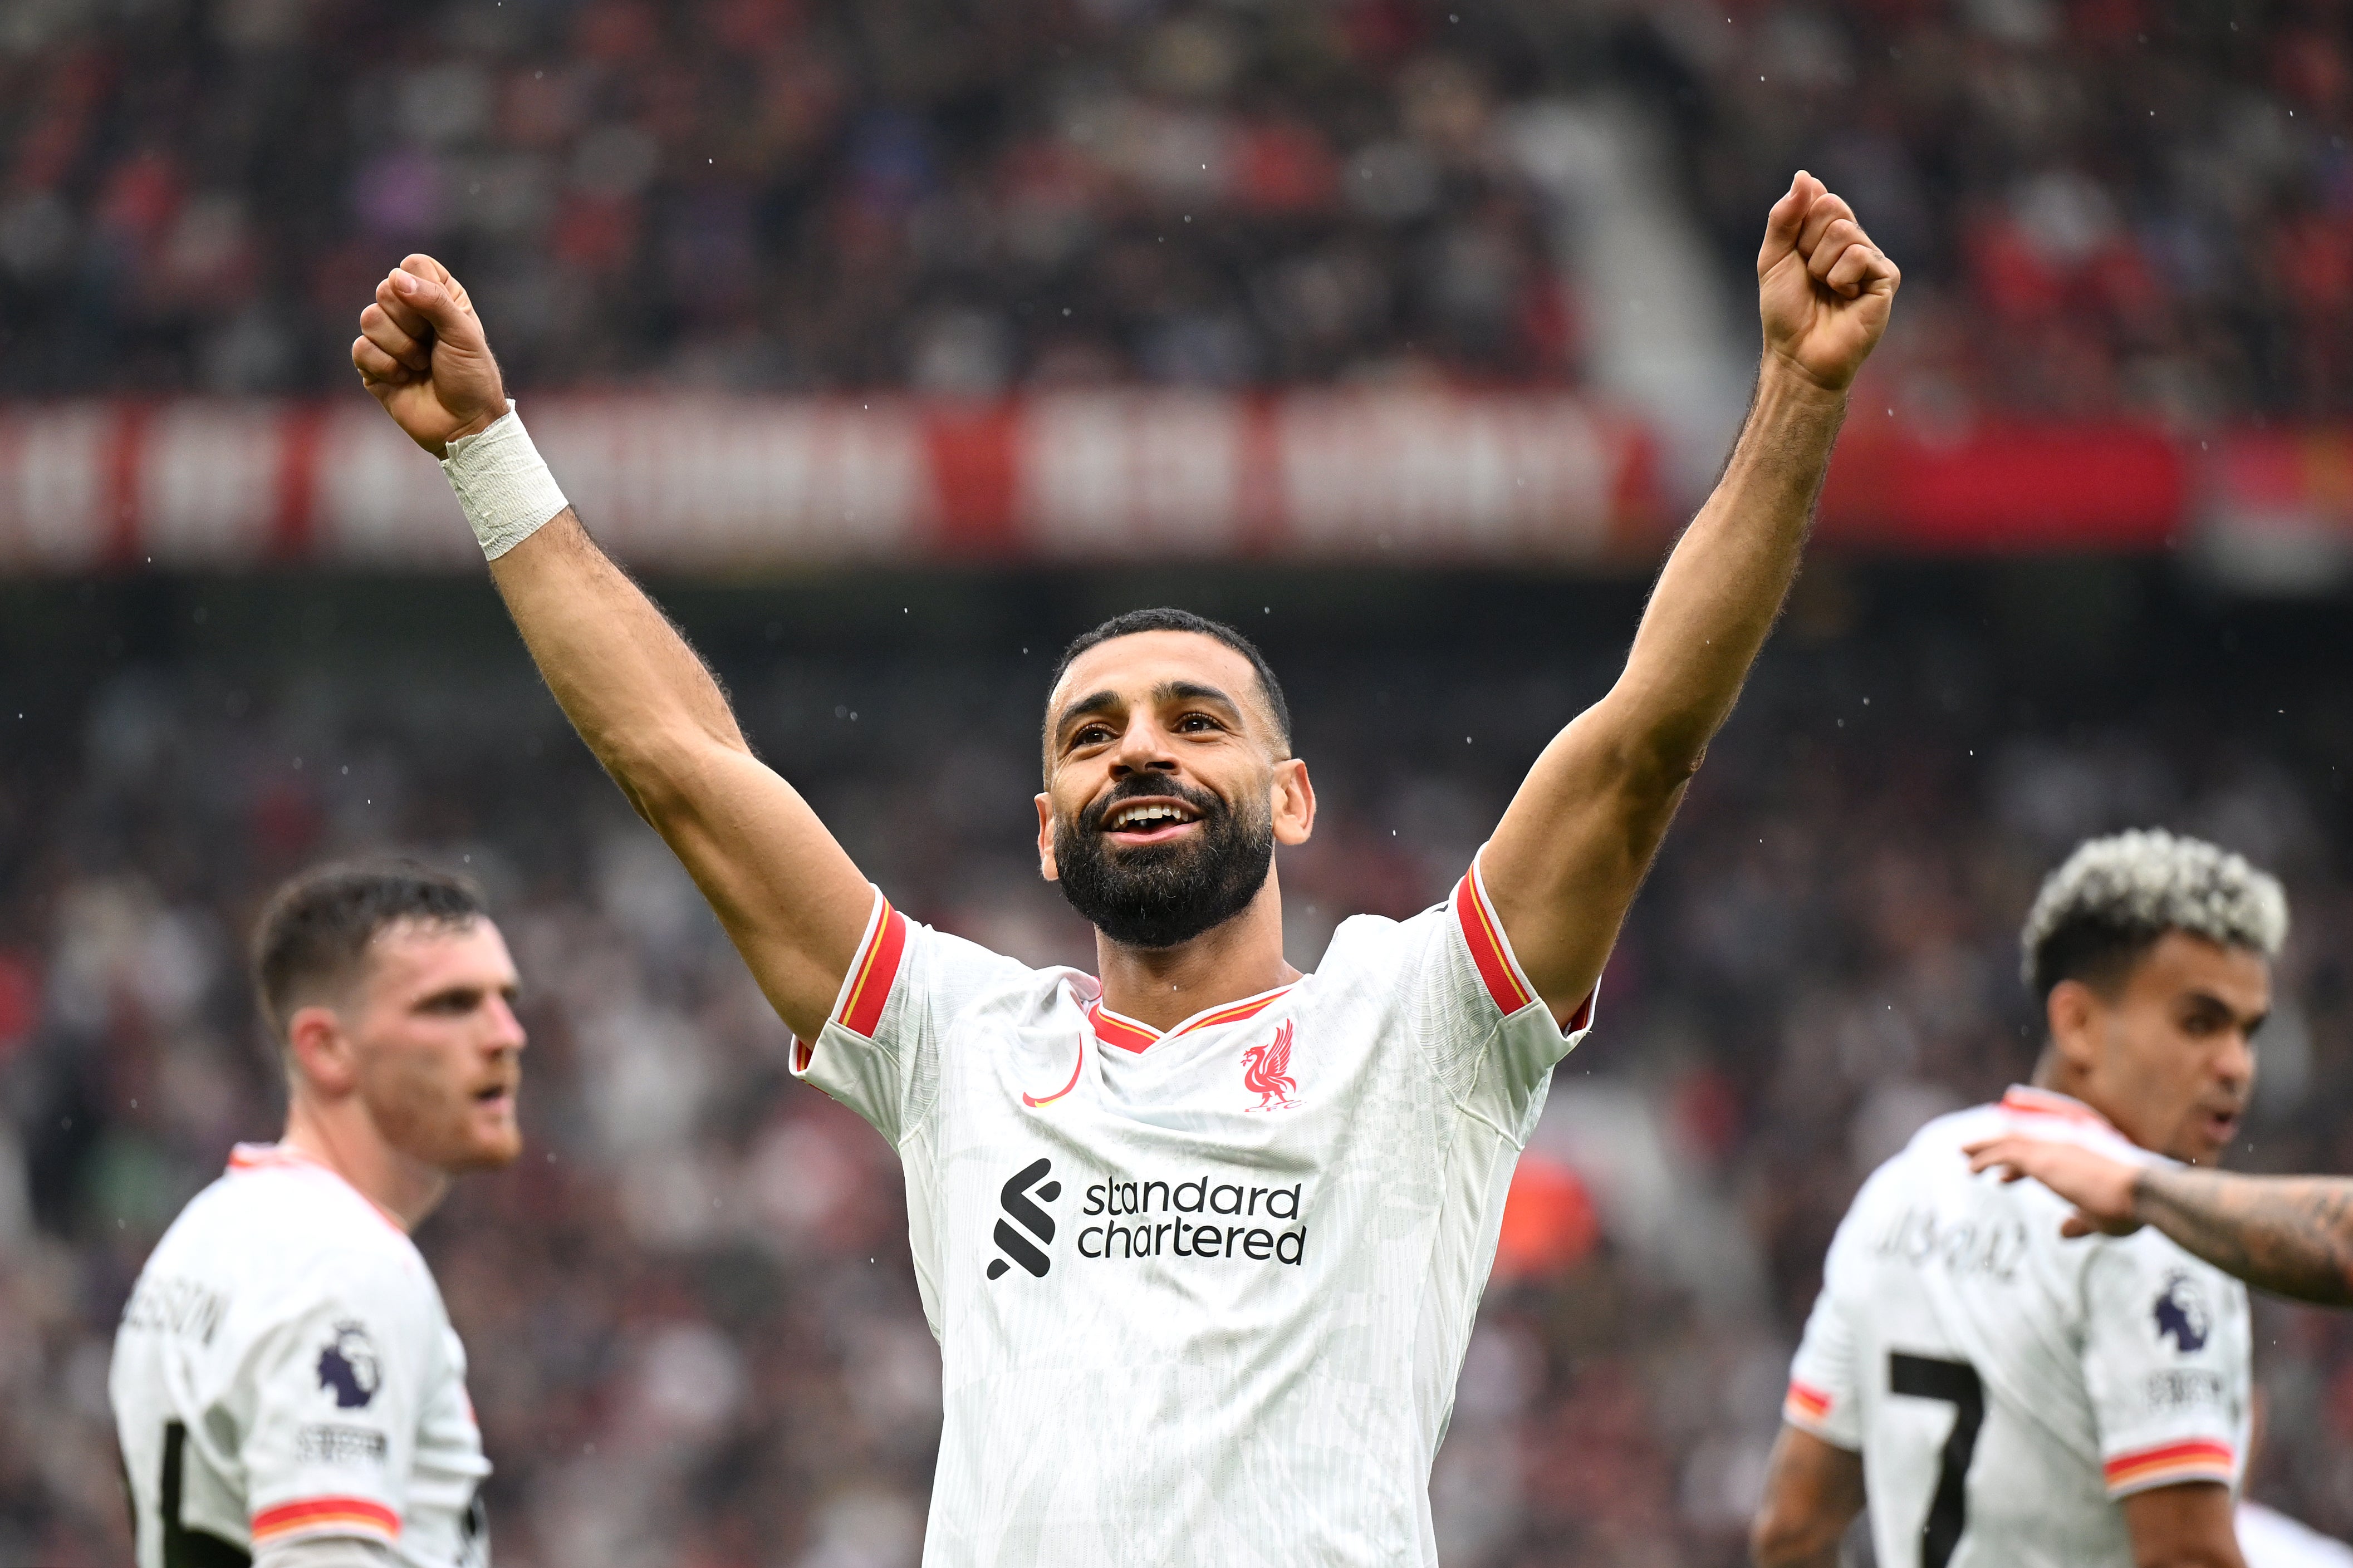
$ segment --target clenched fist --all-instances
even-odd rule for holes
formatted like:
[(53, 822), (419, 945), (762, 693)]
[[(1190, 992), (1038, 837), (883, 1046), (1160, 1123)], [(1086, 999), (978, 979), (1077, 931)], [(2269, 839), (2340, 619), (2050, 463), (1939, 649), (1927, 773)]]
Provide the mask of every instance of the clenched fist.
[(1850, 384), (1887, 326), (1900, 279), (1900, 269), (1870, 240), (1848, 204), (1810, 174), (1800, 171), (1771, 212), (1757, 264), (1766, 351), (1824, 390), (1842, 391)]
[(376, 287), (375, 301), (360, 313), (361, 334), (352, 344), (352, 360), (368, 389), (407, 436), (437, 458), (444, 457), (448, 441), (480, 432), (507, 412), (501, 374), (465, 289), (431, 256), (410, 255)]

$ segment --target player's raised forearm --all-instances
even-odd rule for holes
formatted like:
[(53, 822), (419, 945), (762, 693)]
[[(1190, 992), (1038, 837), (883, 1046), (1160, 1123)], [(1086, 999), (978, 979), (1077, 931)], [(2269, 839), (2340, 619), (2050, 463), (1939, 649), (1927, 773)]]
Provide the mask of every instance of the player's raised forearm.
[(716, 680), (661, 611), (599, 548), (569, 509), (491, 564), (491, 575), (545, 681), (575, 728), (642, 815), (653, 823), (689, 808), (716, 748), (748, 754), (749, 749)]
[(820, 1030), (867, 918), (871, 893), (864, 879), (797, 793), (752, 753), (715, 679), (657, 605), (599, 549), (568, 510), (491, 563), (492, 575), (542, 674), (575, 727), (640, 815), (661, 834), (701, 889), (780, 1016), (805, 1040)]
[(1768, 354), (1761, 367), (1750, 412), (1719, 484), (1669, 557), (1641, 622), (1622, 678), (1603, 702), (1622, 735), (1628, 763), (1655, 795), (1669, 794), (1695, 770), (1708, 742), (1728, 716), (1793, 581), (1847, 401), (1844, 391), (1825, 389)]
[(1751, 407), (1724, 475), (1662, 569), (1620, 680), (1547, 746), (1501, 821), (1482, 861), (1488, 889), (1530, 981), (1562, 1017), (1588, 996), (1689, 779), (1734, 703), (1792, 582), (1852, 383), (1885, 327), (1900, 277), (1837, 196), (1802, 172), (1770, 212), (1757, 262), (1763, 354)]
[(2134, 1188), (2135, 1218), (2156, 1226), (2187, 1249), (2252, 1285), (2293, 1299), (2332, 1306), (2353, 1306), (2353, 1180), (2326, 1177), (2258, 1177), (2170, 1167), (2145, 1170)]
[(871, 889), (800, 796), (751, 753), (718, 684), (676, 628), (582, 529), (505, 398), (501, 376), (465, 289), (434, 258), (417, 254), (379, 284), (351, 353), (364, 384), (412, 440), (442, 459), (516, 624), (559, 704), (634, 805), (681, 857), (782, 1018), (807, 1040), (821, 1029), (871, 909)]

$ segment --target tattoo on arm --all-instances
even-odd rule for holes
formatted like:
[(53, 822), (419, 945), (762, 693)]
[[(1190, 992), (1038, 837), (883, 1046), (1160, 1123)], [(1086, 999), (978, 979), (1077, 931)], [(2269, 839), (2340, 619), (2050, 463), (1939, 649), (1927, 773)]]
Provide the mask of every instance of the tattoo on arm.
[(2297, 1300), (2335, 1306), (2353, 1305), (2353, 1180), (2321, 1177), (2256, 1177), (2166, 1167), (2145, 1172), (2136, 1188), (2136, 1216), (2157, 1226), (2188, 1250), (2259, 1288)]

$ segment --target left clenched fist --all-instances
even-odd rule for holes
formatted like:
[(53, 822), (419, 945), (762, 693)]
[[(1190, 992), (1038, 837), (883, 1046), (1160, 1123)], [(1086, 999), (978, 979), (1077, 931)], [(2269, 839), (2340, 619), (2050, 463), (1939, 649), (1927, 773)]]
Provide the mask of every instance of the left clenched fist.
[(1825, 390), (1842, 391), (1850, 384), (1887, 326), (1901, 271), (1870, 239), (1847, 203), (1809, 173), (1800, 171), (1771, 210), (1757, 262), (1765, 351)]

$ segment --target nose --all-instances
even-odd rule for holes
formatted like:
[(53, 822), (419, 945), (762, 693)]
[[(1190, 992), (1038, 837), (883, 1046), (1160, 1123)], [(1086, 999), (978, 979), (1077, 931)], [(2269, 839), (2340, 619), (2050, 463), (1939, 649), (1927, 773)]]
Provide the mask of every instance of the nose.
[(2233, 1028), (2227, 1031), (2222, 1047), (2215, 1065), (2216, 1076), (2235, 1093), (2242, 1093), (2250, 1087), (2257, 1066), (2253, 1040), (2244, 1028)]
[(491, 1036), (485, 1043), (488, 1048), (521, 1053), (527, 1044), (527, 1034), (506, 996), (493, 994), (489, 999), (487, 1007), (491, 1025)]
[(1177, 765), (1167, 737), (1152, 712), (1140, 707), (1129, 719), (1109, 766), (1113, 780), (1139, 773), (1156, 772), (1173, 773)]

